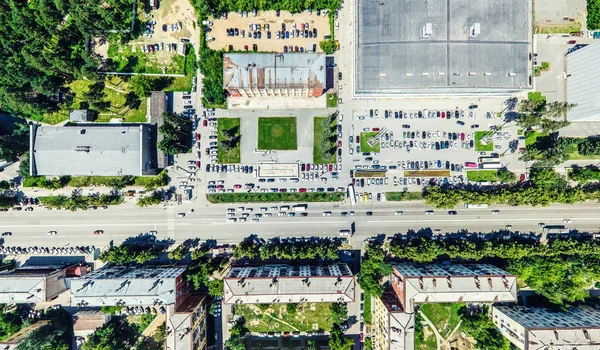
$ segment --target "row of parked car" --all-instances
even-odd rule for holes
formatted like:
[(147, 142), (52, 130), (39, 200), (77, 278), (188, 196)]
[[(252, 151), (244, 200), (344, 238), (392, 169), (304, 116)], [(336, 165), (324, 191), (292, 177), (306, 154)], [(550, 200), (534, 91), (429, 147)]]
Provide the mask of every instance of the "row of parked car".
[[(142, 45), (140, 48), (142, 52), (147, 53), (151, 53), (159, 51), (164, 50), (165, 46), (162, 42), (160, 43), (146, 45)], [(166, 46), (166, 50), (169, 52), (178, 50), (177, 49), (177, 44), (175, 43), (167, 43)]]
[[(400, 111), (384, 110), (384, 118), (407, 119), (439, 118), (444, 119), (449, 119), (456, 118), (454, 119), (465, 118), (466, 115), (464, 110), (457, 109), (453, 111), (449, 110), (443, 111), (405, 111), (399, 110)], [(372, 109), (368, 111), (371, 118), (378, 118), (379, 114), (378, 109)], [(472, 110), (467, 113), (470, 118), (474, 118), (474, 114)], [(477, 108), (477, 105), (471, 105), (474, 106)], [(469, 109), (473, 109), (470, 106)]]

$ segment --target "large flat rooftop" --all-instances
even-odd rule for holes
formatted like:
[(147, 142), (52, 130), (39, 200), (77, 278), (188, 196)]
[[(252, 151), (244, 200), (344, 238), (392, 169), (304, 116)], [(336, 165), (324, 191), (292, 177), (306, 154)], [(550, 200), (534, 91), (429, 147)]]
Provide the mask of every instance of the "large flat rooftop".
[[(464, 0), (417, 0), (375, 1), (357, 0), (357, 28), (356, 94), (459, 93), (485, 93), (518, 91), (529, 87), (530, 62), (528, 57), (531, 43), (530, 0), (503, 0), (476, 2)], [(471, 35), (477, 27), (478, 35)]]

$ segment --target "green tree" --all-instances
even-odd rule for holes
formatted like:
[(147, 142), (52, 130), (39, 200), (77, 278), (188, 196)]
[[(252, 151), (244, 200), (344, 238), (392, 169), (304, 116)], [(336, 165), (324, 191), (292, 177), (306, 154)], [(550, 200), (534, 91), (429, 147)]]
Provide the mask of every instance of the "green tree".
[(340, 325), (348, 319), (348, 312), (347, 305), (345, 304), (337, 303), (333, 303), (330, 307), (331, 318), (332, 318), (334, 324), (338, 324)]
[(72, 336), (72, 329), (71, 318), (68, 312), (63, 309), (48, 310), (45, 317), (50, 320), (50, 324), (45, 325), (31, 332), (17, 345), (16, 350), (68, 350), (70, 347)]
[(385, 262), (385, 252), (381, 246), (376, 242), (372, 241), (367, 246), (365, 250), (365, 254), (362, 261), (358, 278), (358, 282), (362, 289), (374, 296), (379, 297), (383, 294), (383, 287), (381, 284), (381, 279), (385, 276), (389, 276), (392, 272), (392, 268), (390, 264)]
[(488, 316), (489, 308), (487, 305), (483, 305), (480, 311), (470, 312), (467, 310), (466, 306), (462, 306), (457, 312), (461, 317), (462, 320), (460, 328), (466, 333), (474, 338), (477, 342), (478, 348), (490, 350), (498, 350), (507, 349), (509, 345), (508, 339), (504, 338), (492, 321)]
[(328, 39), (330, 40), (324, 40), (319, 43), (320, 47), (323, 51), (324, 53), (329, 54), (333, 54), (335, 51), (335, 41), (332, 39)]
[(334, 324), (330, 333), (329, 342), (328, 344), (331, 350), (351, 350), (354, 345), (354, 342), (352, 338), (344, 336), (343, 332), (338, 324)]
[(516, 180), (516, 175), (512, 172), (511, 172), (506, 169), (501, 169), (497, 171), (496, 175), (499, 180), (504, 183), (508, 183), (513, 182)]
[(178, 246), (168, 254), (168, 258), (172, 260), (176, 260), (178, 261), (183, 260), (185, 256), (189, 253), (190, 247), (184, 244), (181, 244)]
[(121, 349), (128, 349), (132, 348), (136, 341), (137, 330), (125, 319), (117, 318), (113, 318), (110, 322), (97, 329), (93, 334), (89, 335), (86, 341), (81, 348), (83, 350), (98, 350)]
[(137, 96), (142, 97), (149, 97), (152, 90), (152, 82), (147, 76), (143, 75), (136, 75), (131, 79), (131, 83), (133, 90)]

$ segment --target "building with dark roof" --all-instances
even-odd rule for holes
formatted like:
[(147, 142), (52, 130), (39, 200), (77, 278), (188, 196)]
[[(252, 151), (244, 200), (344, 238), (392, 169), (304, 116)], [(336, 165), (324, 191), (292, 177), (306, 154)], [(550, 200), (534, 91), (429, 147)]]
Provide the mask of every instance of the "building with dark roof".
[(600, 348), (600, 310), (587, 306), (571, 306), (564, 312), (537, 307), (529, 307), (513, 305), (493, 305), (492, 310), (492, 320), (504, 336), (520, 350), (558, 349), (596, 350)]
[(47, 266), (26, 266), (11, 270), (0, 272), (0, 304), (29, 303), (45, 302), (50, 300), (67, 290), (67, 286), (65, 281), (67, 266), (49, 265)]
[(167, 308), (166, 331), (167, 329), (167, 348), (175, 350), (202, 350), (207, 348), (207, 304), (205, 295), (189, 294), (177, 308), (173, 304)]
[(224, 87), (231, 97), (246, 97), (250, 98), (265, 97), (318, 97), (323, 95), (327, 86), (326, 58), (325, 54), (309, 53), (225, 53), (224, 57), (223, 76)]
[(156, 143), (152, 141), (153, 126), (146, 124), (86, 124), (82, 125), (73, 125), (61, 127), (32, 125), (30, 129), (30, 175), (35, 176), (41, 175), (54, 176), (70, 175), (75, 176), (97, 176), (152, 175), (158, 173), (158, 169), (156, 157)]

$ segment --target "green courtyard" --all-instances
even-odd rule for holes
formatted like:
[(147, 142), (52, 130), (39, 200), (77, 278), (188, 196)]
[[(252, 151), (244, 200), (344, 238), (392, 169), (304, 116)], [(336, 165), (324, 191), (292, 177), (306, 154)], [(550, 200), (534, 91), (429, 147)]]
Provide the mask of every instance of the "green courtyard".
[(361, 152), (380, 152), (380, 143), (379, 141), (377, 142), (372, 146), (368, 144), (368, 139), (378, 134), (378, 132), (361, 132), (360, 135), (360, 144)]
[(241, 146), (240, 123), (240, 118), (220, 118), (217, 125), (218, 135), (218, 145), (219, 149), (218, 156), (218, 163), (223, 164), (240, 163), (241, 159), (240, 144)]
[(307, 303), (303, 304), (267, 304), (235, 305), (235, 315), (243, 316), (246, 321), (245, 325), (251, 332), (270, 332), (315, 331), (317, 330), (330, 331), (333, 325), (329, 303)]
[(483, 152), (492, 151), (494, 147), (493, 142), (488, 143), (490, 144), (485, 144), (481, 143), (481, 139), (485, 136), (489, 134), (489, 135), (493, 136), (493, 132), (489, 131), (478, 131), (476, 132), (475, 133), (475, 151), (479, 152)]
[(297, 150), (297, 132), (296, 117), (260, 117), (258, 120), (258, 149), (263, 150)]

